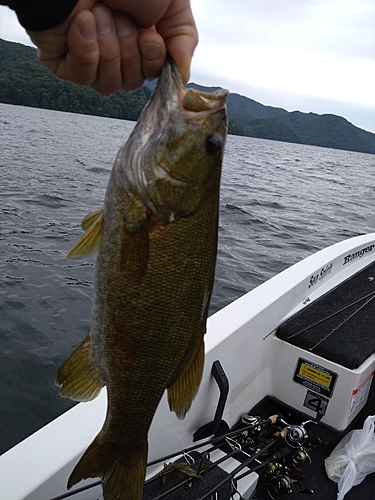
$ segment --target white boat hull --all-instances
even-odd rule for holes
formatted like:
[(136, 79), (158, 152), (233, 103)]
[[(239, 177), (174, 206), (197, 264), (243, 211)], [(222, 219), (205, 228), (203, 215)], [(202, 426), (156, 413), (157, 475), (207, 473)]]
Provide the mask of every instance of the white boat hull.
[[(253, 290), (209, 318), (206, 339), (206, 361), (202, 383), (198, 394), (185, 420), (181, 422), (170, 412), (165, 396), (161, 401), (149, 433), (149, 461), (192, 445), (192, 434), (200, 427), (213, 419), (219, 395), (219, 391), (211, 374), (212, 363), (219, 359), (229, 380), (230, 390), (223, 418), (231, 427), (240, 416), (254, 406), (266, 395), (271, 395), (314, 418), (316, 413), (304, 406), (307, 388), (292, 381), (299, 356), (338, 373), (335, 396), (331, 399), (321, 422), (340, 430), (345, 429), (365, 404), (365, 397), (353, 407), (353, 391), (368, 379), (367, 385), (371, 383), (375, 360), (373, 355), (356, 370), (350, 370), (281, 341), (273, 334), (278, 326), (289, 317), (370, 263), (375, 259), (375, 233), (347, 240), (327, 248), (301, 261)], [(100, 429), (104, 420), (106, 408), (106, 389), (92, 402), (79, 404), (16, 446), (0, 457), (0, 497), (9, 500), (46, 500), (66, 493), (66, 484), (72, 469)], [(101, 489), (99, 485), (94, 492), (83, 492), (73, 498), (86, 499), (101, 498)]]

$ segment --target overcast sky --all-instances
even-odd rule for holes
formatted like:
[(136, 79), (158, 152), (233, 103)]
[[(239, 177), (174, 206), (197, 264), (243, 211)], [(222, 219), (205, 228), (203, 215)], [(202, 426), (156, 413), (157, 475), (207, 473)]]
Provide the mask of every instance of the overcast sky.
[[(375, 133), (375, 0), (191, 0), (200, 36), (200, 41), (193, 60), (191, 80), (202, 85), (221, 86), (267, 105), (308, 112), (339, 114), (358, 126)], [(18, 23), (15, 15), (7, 7), (0, 7), (0, 38), (30, 44), (28, 37)]]

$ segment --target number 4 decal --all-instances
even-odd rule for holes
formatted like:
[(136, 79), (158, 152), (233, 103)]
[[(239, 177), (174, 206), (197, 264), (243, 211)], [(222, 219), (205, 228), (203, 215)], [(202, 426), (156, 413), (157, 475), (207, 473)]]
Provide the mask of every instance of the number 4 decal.
[(321, 418), (326, 412), (329, 400), (320, 395), (308, 390), (305, 397), (304, 406), (312, 410), (318, 414)]

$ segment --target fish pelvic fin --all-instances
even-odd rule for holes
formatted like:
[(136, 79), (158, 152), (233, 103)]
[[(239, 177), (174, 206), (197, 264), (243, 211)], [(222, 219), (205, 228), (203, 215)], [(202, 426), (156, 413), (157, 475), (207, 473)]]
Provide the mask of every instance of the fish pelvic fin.
[(103, 387), (104, 382), (97, 369), (91, 354), (90, 341), (90, 336), (87, 336), (85, 340), (71, 355), (59, 369), (55, 383), (59, 388), (59, 392), (61, 396), (77, 401), (89, 401), (97, 397)]
[(85, 232), (78, 241), (72, 248), (68, 254), (66, 259), (77, 259), (89, 256), (97, 250), (101, 242), (103, 229), (104, 219), (102, 210), (98, 210), (85, 216), (81, 223), (82, 227)]
[(96, 477), (102, 478), (103, 496), (104, 500), (117, 500), (121, 498), (135, 500), (141, 500), (143, 491), (146, 469), (148, 447), (147, 440), (140, 449), (128, 451), (124, 453), (119, 452), (118, 446), (112, 447), (105, 443), (105, 436), (101, 431), (86, 451), (74, 469), (68, 481), (68, 489), (80, 481), (87, 478)]
[(174, 411), (179, 419), (183, 419), (188, 411), (198, 391), (202, 376), (204, 365), (205, 354), (204, 339), (202, 338), (198, 351), (194, 352), (193, 356), (189, 361), (178, 378), (176, 380), (168, 389), (168, 402), (171, 411)]

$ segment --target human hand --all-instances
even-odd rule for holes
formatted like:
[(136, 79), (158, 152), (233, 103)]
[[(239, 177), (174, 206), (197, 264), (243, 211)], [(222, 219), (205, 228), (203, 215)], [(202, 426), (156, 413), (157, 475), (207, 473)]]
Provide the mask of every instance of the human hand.
[(30, 37), (37, 47), (39, 60), (59, 78), (83, 85), (89, 85), (104, 95), (110, 95), (122, 88), (127, 91), (136, 89), (142, 85), (145, 79), (153, 79), (161, 72), (167, 50), (175, 60), (185, 84), (189, 78), (191, 60), (198, 38), (194, 20), (191, 12), (189, 0), (161, 0), (154, 2), (147, 0), (102, 0), (78, 0), (77, 4), (67, 20), (57, 27), (41, 32), (28, 32)]

